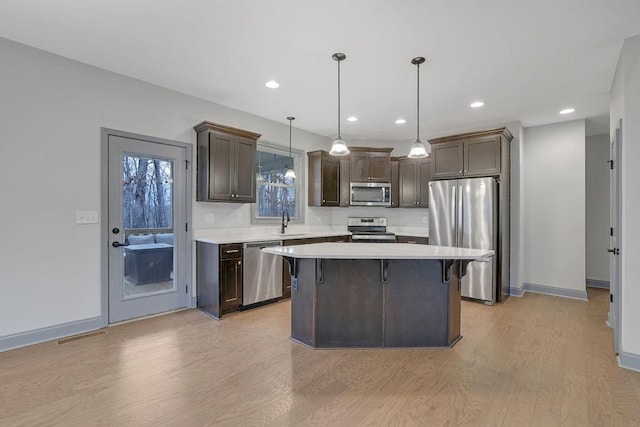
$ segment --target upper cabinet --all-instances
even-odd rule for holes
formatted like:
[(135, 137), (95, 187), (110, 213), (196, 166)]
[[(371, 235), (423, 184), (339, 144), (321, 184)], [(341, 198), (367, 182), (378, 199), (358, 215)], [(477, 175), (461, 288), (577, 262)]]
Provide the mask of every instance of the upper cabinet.
[(450, 178), (498, 175), (502, 174), (504, 154), (509, 152), (509, 146), (512, 136), (506, 127), (493, 130), (463, 134), (434, 139), (429, 141), (432, 146), (431, 154), (432, 158), (432, 179), (445, 179)]
[(251, 132), (205, 121), (193, 127), (197, 133), (197, 181), (197, 201), (213, 201), (255, 203), (256, 199), (256, 149), (257, 141), (261, 135)]
[(398, 207), (423, 208), (427, 208), (429, 199), (428, 192), (428, 184), (431, 179), (431, 158), (413, 159), (403, 157), (398, 160)]
[(309, 166), (308, 177), (308, 206), (340, 206), (343, 198), (349, 195), (341, 197), (341, 163), (341, 158), (330, 155), (327, 151), (320, 151), (307, 152)]
[(352, 147), (350, 147), (350, 166), (351, 182), (390, 182), (391, 178), (391, 171), (390, 154), (393, 148)]

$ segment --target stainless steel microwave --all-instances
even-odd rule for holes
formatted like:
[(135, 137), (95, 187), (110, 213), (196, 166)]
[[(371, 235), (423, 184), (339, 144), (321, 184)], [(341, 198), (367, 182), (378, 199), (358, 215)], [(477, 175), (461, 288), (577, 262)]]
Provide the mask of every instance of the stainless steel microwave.
[(350, 185), (350, 206), (391, 206), (391, 183), (368, 183), (352, 182)]

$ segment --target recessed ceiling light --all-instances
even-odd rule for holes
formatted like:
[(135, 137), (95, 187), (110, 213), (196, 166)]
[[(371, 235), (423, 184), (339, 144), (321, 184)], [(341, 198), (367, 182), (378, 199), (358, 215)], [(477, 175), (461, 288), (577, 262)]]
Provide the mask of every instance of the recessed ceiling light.
[(357, 121), (358, 119), (358, 118), (354, 116), (351, 116), (347, 118), (348, 121), (353, 122)]
[(559, 114), (569, 114), (574, 112), (576, 110), (573, 108), (567, 108), (560, 111)]
[(279, 87), (279, 83), (273, 80), (272, 80), (265, 83), (265, 86), (269, 88), (274, 89)]
[(406, 120), (401, 118), (399, 119), (398, 119), (394, 122), (397, 124), (405, 124), (406, 122)]
[(470, 104), (471, 109), (472, 108), (479, 108), (483, 106), (484, 106), (484, 102), (480, 101), (476, 101)]

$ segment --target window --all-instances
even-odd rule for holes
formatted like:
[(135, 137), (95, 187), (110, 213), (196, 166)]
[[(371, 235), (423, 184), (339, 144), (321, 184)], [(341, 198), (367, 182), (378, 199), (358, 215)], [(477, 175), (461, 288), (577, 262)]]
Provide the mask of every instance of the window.
[[(256, 178), (257, 182), (256, 188), (257, 194), (253, 215), (254, 222), (279, 222), (285, 210), (292, 220), (302, 221), (303, 213), (300, 190), (303, 173), (300, 164), (301, 151), (292, 151), (290, 158), (288, 149), (258, 143), (257, 152)], [(285, 172), (290, 166), (294, 168), (297, 178), (293, 179), (285, 177)]]

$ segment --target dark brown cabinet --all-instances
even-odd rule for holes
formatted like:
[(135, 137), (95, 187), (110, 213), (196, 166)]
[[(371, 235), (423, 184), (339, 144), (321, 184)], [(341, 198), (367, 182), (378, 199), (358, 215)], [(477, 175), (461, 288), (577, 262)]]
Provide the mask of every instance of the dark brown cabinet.
[(252, 203), (256, 202), (256, 150), (257, 140), (262, 135), (251, 132), (205, 121), (193, 127), (198, 134), (197, 139), (198, 150), (197, 155), (198, 168), (197, 175), (197, 201), (220, 201), (229, 202)]
[(350, 163), (351, 176), (350, 178), (352, 182), (390, 182), (391, 172), (390, 154), (393, 148), (352, 147), (351, 146)]
[(399, 157), (392, 157), (390, 162), (391, 172), (390, 178), (391, 188), (391, 206), (389, 207), (395, 208), (399, 207)]
[[(300, 239), (290, 239), (283, 241), (283, 246), (288, 246), (314, 243), (335, 242), (350, 242), (350, 238), (349, 234), (344, 236), (338, 236), (324, 237)], [(283, 259), (283, 298), (291, 298), (291, 277), (289, 263)]]
[(308, 181), (308, 206), (340, 206), (341, 202), (341, 162), (339, 157), (331, 156), (327, 151), (315, 151), (307, 153), (309, 166)]
[(431, 179), (431, 159), (427, 158), (421, 159), (410, 159), (405, 157), (399, 159), (398, 166), (398, 182), (399, 192), (398, 203), (399, 207), (423, 208), (427, 208), (429, 199), (428, 190), (428, 183)]
[(221, 318), (225, 314), (236, 311), (242, 303), (242, 271), (243, 253), (242, 244), (228, 244), (220, 245), (201, 242), (196, 242), (197, 272), (197, 306), (217, 318)]
[(495, 130), (471, 133), (435, 139), (429, 141), (432, 145), (432, 179), (443, 179), (463, 177), (488, 176), (500, 175), (503, 168), (502, 162), (504, 147), (512, 138), (508, 130), (504, 128)]
[(339, 184), (340, 188), (339, 193), (340, 202), (339, 207), (350, 207), (350, 159), (347, 157), (341, 157), (339, 163), (340, 161), (340, 175)]

